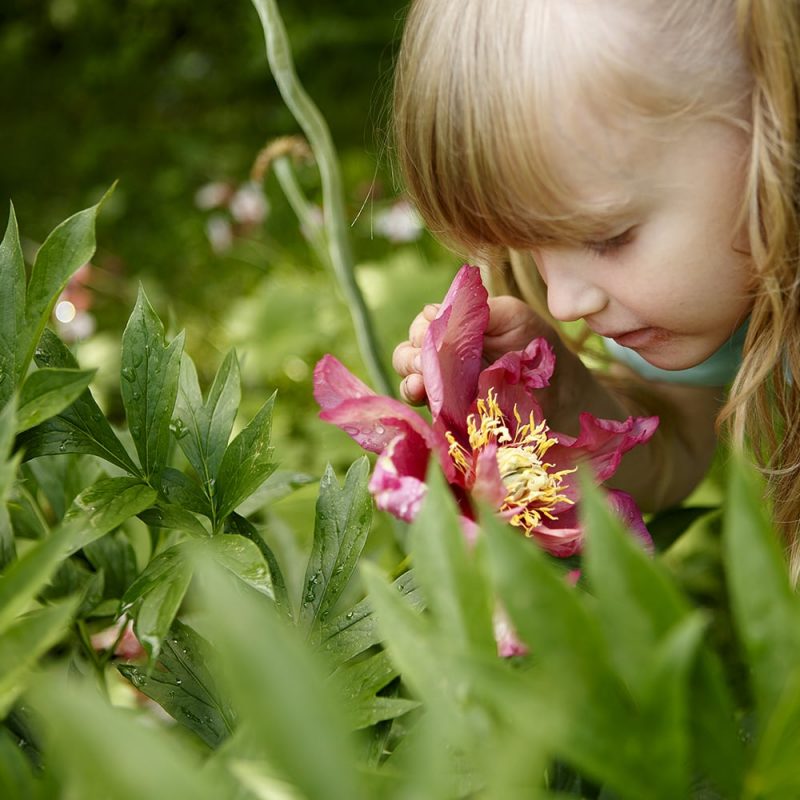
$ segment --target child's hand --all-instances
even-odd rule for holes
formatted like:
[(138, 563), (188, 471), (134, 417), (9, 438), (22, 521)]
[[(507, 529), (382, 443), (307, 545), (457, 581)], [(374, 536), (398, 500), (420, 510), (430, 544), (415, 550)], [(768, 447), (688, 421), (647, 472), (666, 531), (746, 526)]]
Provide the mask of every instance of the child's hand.
[[(489, 298), (490, 317), (484, 340), (483, 358), (486, 366), (508, 352), (523, 349), (536, 337), (541, 335), (553, 340), (553, 331), (535, 313), (529, 306), (520, 299), (508, 296)], [(403, 378), (400, 387), (401, 395), (409, 403), (419, 405), (425, 402), (426, 396), (424, 383), (421, 371), (421, 349), (425, 333), (430, 323), (438, 314), (439, 304), (428, 304), (414, 319), (409, 329), (409, 339), (395, 347), (392, 361), (394, 370)]]

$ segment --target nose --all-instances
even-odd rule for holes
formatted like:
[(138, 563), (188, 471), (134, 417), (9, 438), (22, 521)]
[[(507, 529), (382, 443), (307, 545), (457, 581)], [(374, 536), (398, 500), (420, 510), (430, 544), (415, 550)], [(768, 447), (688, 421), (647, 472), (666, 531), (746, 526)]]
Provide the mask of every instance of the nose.
[(608, 296), (601, 286), (593, 279), (592, 270), (593, 264), (587, 262), (582, 253), (560, 248), (558, 251), (537, 251), (535, 259), (547, 288), (547, 303), (549, 311), (555, 319), (564, 322), (570, 322), (589, 317), (603, 310), (608, 302)]

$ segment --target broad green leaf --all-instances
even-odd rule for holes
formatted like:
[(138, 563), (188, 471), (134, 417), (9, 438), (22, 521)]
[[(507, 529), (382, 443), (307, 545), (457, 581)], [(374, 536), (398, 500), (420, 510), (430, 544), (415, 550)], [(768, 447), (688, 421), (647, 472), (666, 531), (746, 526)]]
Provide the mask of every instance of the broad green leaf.
[(428, 474), (428, 492), (420, 512), (411, 526), (411, 538), (416, 576), (426, 598), (427, 604), (440, 631), (447, 631), (448, 638), (457, 646), (492, 655), (496, 655), (496, 645), (493, 634), (492, 609), (486, 580), (479, 572), (474, 552), (470, 553), (460, 524), (452, 495), (440, 471), (435, 467)]
[(349, 800), (364, 796), (360, 779), (355, 769), (355, 751), (347, 730), (344, 712), (325, 686), (322, 668), (302, 641), (297, 630), (286, 623), (273, 604), (260, 602), (254, 593), (240, 591), (236, 582), (217, 566), (204, 560), (197, 569), (199, 588), (198, 597), (207, 598), (203, 612), (203, 632), (216, 646), (222, 665), (220, 673), (225, 679), (243, 728), (258, 744), (263, 757), (306, 797), (330, 800)]
[(119, 477), (115, 478), (103, 478), (79, 494), (65, 515), (63, 525), (68, 532), (68, 544), (70, 552), (74, 552), (108, 533), (155, 502), (157, 497), (156, 491), (136, 478)]
[(7, 227), (3, 240), (0, 244), (0, 409), (4, 406), (12, 395), (17, 383), (17, 339), (24, 329), (26, 275), (18, 228), (13, 206), (11, 204)]
[(165, 342), (163, 326), (140, 286), (136, 305), (123, 333), (122, 342), (121, 392), (130, 430), (146, 479), (154, 479), (166, 466), (170, 443), (170, 426), (177, 393), (180, 364), (185, 335), (181, 332), (168, 346)]
[(761, 724), (766, 725), (770, 716), (777, 707), (800, 662), (800, 602), (790, 586), (786, 564), (779, 547), (777, 535), (773, 528), (765, 502), (765, 488), (752, 467), (748, 469), (740, 458), (731, 460), (727, 490), (723, 534), (726, 570), (733, 613), (739, 636), (747, 652), (754, 693)]
[(217, 800), (235, 795), (233, 783), (222, 783), (221, 773), (204, 768), (199, 754), (183, 746), (179, 739), (162, 727), (146, 724), (130, 711), (112, 707), (93, 687), (58, 674), (51, 674), (40, 680), (31, 695), (30, 703), (42, 719), (49, 765), (60, 777), (64, 795), (85, 800), (142, 800), (146, 798), (191, 798), (195, 800)]
[(800, 772), (797, 767), (797, 754), (800, 747), (800, 669), (796, 669), (779, 704), (765, 726), (757, 742), (755, 755), (752, 766), (747, 775), (746, 792), (742, 795), (748, 798), (793, 798), (800, 797)]
[[(321, 649), (336, 663), (344, 662), (382, 641), (378, 623), (368, 597), (347, 611), (324, 624), (321, 630)], [(394, 581), (391, 586), (413, 609), (421, 609), (425, 606), (422, 595), (414, 579), (413, 572), (409, 570)]]
[(134, 633), (148, 653), (152, 665), (160, 653), (162, 641), (168, 633), (182, 602), (192, 577), (192, 570), (184, 543), (170, 547), (156, 555), (128, 589), (121, 601), (120, 614), (127, 613), (134, 617)]
[(608, 649), (597, 620), (581, 601), (579, 590), (568, 585), (562, 574), (549, 564), (537, 545), (487, 513), (483, 521), (484, 538), (478, 542), (488, 550), (496, 589), (520, 637), (535, 652), (537, 664), (550, 679), (553, 692), (569, 713), (577, 715), (581, 721), (571, 729), (565, 741), (554, 742), (559, 756), (627, 797), (645, 797), (650, 789), (639, 763), (631, 759), (631, 748), (624, 746), (620, 740), (630, 728), (635, 711), (620, 680), (612, 671)]
[(188, 511), (199, 514), (211, 519), (212, 513), (208, 499), (195, 480), (176, 469), (169, 467), (161, 472), (161, 490), (163, 494), (171, 504), (181, 507)]
[(108, 534), (84, 547), (83, 554), (96, 570), (102, 570), (104, 575), (104, 597), (114, 599), (121, 599), (124, 593), (137, 576), (139, 572), (135, 552), (129, 540), (122, 531), (116, 531)]
[(276, 471), (270, 475), (261, 486), (237, 507), (237, 513), (242, 516), (247, 517), (264, 508), (288, 496), (296, 490), (316, 481), (316, 478), (304, 473), (285, 471)]
[(235, 720), (231, 709), (220, 699), (215, 680), (208, 668), (211, 647), (191, 628), (176, 620), (171, 628), (168, 636), (164, 639), (157, 668), (148, 674), (139, 666), (132, 664), (118, 664), (117, 669), (143, 693), (158, 703), (179, 722), (194, 732), (211, 747), (215, 748), (232, 733)]
[[(88, 389), (59, 414), (19, 436), (26, 460), (44, 455), (57, 455), (65, 453), (79, 453), (96, 455), (134, 475), (142, 474), (122, 444)], [(51, 330), (45, 329), (36, 350), (36, 364), (43, 367), (78, 369), (77, 362), (69, 350)]]
[(269, 567), (261, 552), (255, 543), (249, 539), (235, 534), (214, 536), (207, 544), (215, 560), (219, 564), (257, 591), (273, 599), (274, 595)]
[(216, 498), (215, 518), (218, 523), (232, 512), (263, 483), (275, 469), (275, 465), (272, 461), (272, 449), (269, 445), (271, 432), (272, 413), (275, 397), (274, 393), (243, 430), (231, 441), (224, 454), (215, 486)]
[(19, 462), (18, 458), (10, 458), (11, 450), (14, 439), (16, 401), (13, 395), (6, 404), (0, 408), (0, 572), (16, 558), (16, 551), (14, 533), (11, 520), (6, 504), (7, 498), (15, 479)]
[(650, 772), (651, 798), (667, 800), (689, 796), (690, 769), (692, 765), (689, 717), (689, 682), (691, 670), (707, 625), (707, 620), (702, 613), (696, 612), (681, 621), (655, 648), (653, 664), (648, 674), (648, 682), (642, 703), (641, 724), (638, 740), (642, 747), (641, 763), (643, 772)]
[(654, 515), (647, 521), (647, 526), (657, 552), (664, 552), (697, 521), (708, 515), (717, 513), (720, 509), (715, 506), (679, 506), (669, 508)]
[(364, 698), (371, 697), (390, 683), (399, 673), (384, 650), (367, 658), (343, 666), (335, 671), (330, 678), (331, 685), (347, 704)]
[(212, 534), (194, 513), (176, 504), (162, 501), (158, 501), (155, 505), (140, 514), (140, 518), (149, 526), (171, 530), (180, 530), (199, 538), (207, 538)]
[(308, 632), (319, 621), (325, 621), (349, 580), (363, 549), (370, 527), (373, 511), (372, 500), (368, 490), (369, 464), (365, 456), (351, 465), (345, 480), (344, 487), (340, 488), (333, 470), (329, 465), (320, 483), (320, 491), (316, 506), (316, 515), (312, 549), (306, 571), (301, 598), (300, 619)]
[(97, 370), (82, 370), (43, 368), (30, 373), (23, 383), (20, 394), (20, 403), (17, 415), (17, 423), (18, 431), (25, 431), (56, 415), (72, 403), (85, 391)]
[(49, 528), (41, 509), (35, 499), (21, 480), (14, 485), (8, 498), (8, 508), (15, 536), (20, 539), (24, 538), (37, 540), (46, 538), (49, 533)]
[(13, 703), (25, 688), (32, 667), (43, 654), (59, 641), (66, 631), (76, 610), (77, 603), (76, 599), (71, 599), (55, 605), (38, 610), (21, 618), (0, 634), (0, 717), (4, 717)]
[(581, 518), (586, 530), (584, 568), (592, 588), (598, 614), (615, 668), (638, 697), (658, 641), (675, 625), (689, 614), (689, 605), (655, 560), (647, 553), (634, 533), (625, 530), (619, 518), (612, 514), (600, 490), (584, 474), (581, 484)]
[(7, 730), (0, 728), (0, 797), (12, 799), (17, 798), (28, 800), (43, 800), (54, 796), (54, 792), (47, 793), (49, 789), (54, 789), (54, 787), (47, 787), (39, 777), (35, 777), (32, 765), (16, 741)]
[(89, 569), (82, 561), (75, 559), (66, 559), (61, 563), (51, 579), (50, 583), (39, 595), (39, 600), (53, 601), (73, 596), (79, 603), (75, 613), (76, 618), (84, 618), (102, 602), (105, 577), (103, 572)]
[(289, 619), (293, 619), (292, 608), (285, 581), (279, 564), (273, 552), (254, 525), (237, 513), (233, 513), (226, 519), (225, 534), (234, 534), (248, 539), (254, 543), (266, 562), (269, 568), (271, 587), (276, 606), (287, 614)]
[(194, 364), (185, 353), (181, 364), (180, 383), (172, 429), (183, 451), (200, 478), (203, 486), (208, 488), (209, 498), (213, 496), (213, 489), (235, 420), (241, 397), (238, 361), (234, 351), (230, 351), (220, 367), (204, 404)]
[(16, 561), (9, 565), (0, 577), (0, 632), (4, 631), (19, 615), (27, 611), (33, 599), (48, 581), (60, 562), (84, 546), (109, 532), (153, 502), (156, 493), (151, 488), (127, 478), (103, 479), (80, 494), (60, 526), (46, 539), (38, 543)]
[(388, 697), (376, 696), (359, 698), (348, 706), (348, 715), (351, 726), (354, 730), (364, 729), (385, 721), (395, 719), (421, 707), (421, 702), (408, 698)]
[(74, 215), (63, 222), (52, 231), (37, 253), (27, 287), (24, 328), (17, 333), (17, 375), (20, 380), (26, 373), (36, 346), (56, 301), (74, 272), (90, 260), (95, 250), (95, 222), (98, 211), (111, 189), (98, 204)]

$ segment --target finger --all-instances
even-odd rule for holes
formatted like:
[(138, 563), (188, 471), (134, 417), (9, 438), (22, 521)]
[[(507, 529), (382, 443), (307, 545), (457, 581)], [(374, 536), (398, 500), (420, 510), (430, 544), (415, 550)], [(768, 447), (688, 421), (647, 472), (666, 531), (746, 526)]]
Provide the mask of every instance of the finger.
[(407, 376), (400, 384), (400, 392), (403, 399), (407, 402), (413, 405), (421, 405), (425, 402), (426, 396), (424, 384), (421, 374), (414, 373)]
[(404, 377), (421, 371), (421, 357), (419, 348), (413, 346), (410, 342), (406, 341), (398, 345), (395, 349), (392, 356), (392, 364), (393, 368), (399, 375)]
[(425, 312), (423, 311), (414, 318), (409, 329), (409, 340), (411, 345), (418, 348), (422, 346), (425, 334), (430, 324), (430, 320), (425, 317)]

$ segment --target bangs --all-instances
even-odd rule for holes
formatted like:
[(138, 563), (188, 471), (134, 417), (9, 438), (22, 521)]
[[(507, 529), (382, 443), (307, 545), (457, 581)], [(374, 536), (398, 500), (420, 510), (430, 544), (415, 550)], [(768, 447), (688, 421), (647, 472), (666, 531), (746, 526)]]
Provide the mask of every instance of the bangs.
[[(395, 143), (408, 190), (432, 232), (456, 247), (475, 252), (490, 244), (523, 250), (553, 242), (585, 242), (601, 237), (625, 221), (629, 212), (625, 190), (625, 166), (614, 157), (611, 132), (625, 132), (619, 126), (675, 119), (698, 105), (696, 96), (686, 97), (687, 85), (699, 92), (696, 79), (677, 88), (665, 86), (657, 71), (641, 67), (648, 43), (665, 35), (651, 20), (659, 14), (632, 13), (625, 3), (600, 3), (589, 0), (460, 0), (419, 0), (412, 7), (396, 73), (395, 98)], [(611, 197), (591, 194), (591, 175), (601, 182), (613, 176), (622, 189)], [(639, 11), (654, 6), (638, 0)]]

